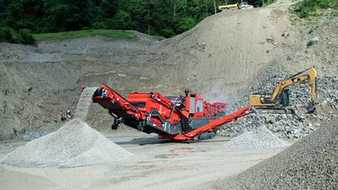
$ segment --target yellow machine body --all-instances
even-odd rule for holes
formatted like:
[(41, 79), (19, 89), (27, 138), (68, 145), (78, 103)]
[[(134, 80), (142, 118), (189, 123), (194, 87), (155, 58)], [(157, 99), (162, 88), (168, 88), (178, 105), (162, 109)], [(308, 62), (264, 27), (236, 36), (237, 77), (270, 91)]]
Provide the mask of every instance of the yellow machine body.
[(251, 106), (256, 107), (256, 106), (260, 106), (264, 103), (261, 101), (261, 95), (251, 95), (249, 98), (249, 102)]
[(239, 3), (235, 3), (235, 4), (222, 5), (218, 6), (218, 9), (221, 10), (229, 9), (238, 8), (239, 10)]

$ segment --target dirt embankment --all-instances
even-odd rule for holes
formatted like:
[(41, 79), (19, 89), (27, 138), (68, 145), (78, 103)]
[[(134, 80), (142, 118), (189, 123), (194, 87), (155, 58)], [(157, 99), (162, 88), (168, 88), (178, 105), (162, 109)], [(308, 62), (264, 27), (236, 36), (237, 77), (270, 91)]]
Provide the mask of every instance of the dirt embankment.
[(133, 90), (156, 90), (158, 87), (158, 73), (162, 73), (165, 77), (165, 71), (171, 72), (170, 68), (162, 67), (155, 67), (151, 64), (148, 64), (147, 58), (157, 53), (149, 53), (148, 48), (151, 44), (157, 41), (141, 36), (133, 40), (113, 40), (99, 37), (95, 38), (77, 39), (54, 42), (42, 42), (36, 47), (2, 43), (0, 47), (0, 112), (1, 110), (0, 119), (1, 123), (0, 134), (0, 139), (4, 139), (27, 134), (30, 136), (35, 135), (30, 133), (40, 128), (42, 132), (63, 125), (60, 121), (60, 117), (67, 109), (74, 110), (80, 94), (80, 89), (81, 85), (88, 86), (97, 86), (102, 82), (106, 82), (123, 93)]
[(195, 89), (205, 94), (210, 98), (228, 99), (237, 97), (237, 91), (242, 88), (247, 88), (248, 84), (256, 75), (259, 70), (266, 65), (281, 59), (283, 56), (279, 48), (281, 43), (288, 43), (291, 39), (287, 39), (281, 36), (289, 27), (289, 22), (287, 12), (283, 7), (271, 9), (269, 8), (260, 9), (233, 11), (225, 11), (213, 16), (207, 18), (190, 31), (162, 42), (160, 50), (168, 54), (167, 62), (179, 64), (180, 70), (182, 70), (181, 83), (190, 88)]

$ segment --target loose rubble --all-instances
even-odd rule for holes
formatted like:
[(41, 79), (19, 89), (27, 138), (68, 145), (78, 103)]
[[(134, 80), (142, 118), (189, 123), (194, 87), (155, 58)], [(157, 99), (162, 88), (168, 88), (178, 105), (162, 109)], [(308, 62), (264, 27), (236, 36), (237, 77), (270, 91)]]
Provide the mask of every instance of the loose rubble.
[[(317, 108), (321, 109), (313, 114), (307, 114), (306, 107), (310, 99), (309, 98), (307, 84), (298, 84), (289, 87), (290, 91), (290, 102), (293, 106), (294, 113), (289, 113), (281, 111), (274, 112), (270, 111), (254, 110), (247, 116), (239, 119), (235, 122), (225, 125), (224, 127), (217, 131), (219, 135), (232, 137), (237, 136), (242, 133), (249, 130), (255, 129), (261, 126), (265, 126), (279, 137), (284, 139), (295, 140), (299, 139), (309, 134), (320, 126), (321, 121), (331, 120), (337, 114), (338, 106), (338, 75), (328, 76), (323, 75), (317, 80), (318, 88), (318, 103)], [(257, 82), (253, 83), (250, 88), (250, 92), (243, 92), (243, 94), (251, 94), (259, 92), (262, 93), (270, 94), (278, 81), (285, 79), (290, 73), (286, 71), (286, 69), (279, 65), (269, 65), (258, 75)], [(244, 95), (237, 104), (243, 105), (247, 105), (248, 96)], [(322, 111), (324, 108), (325, 112)]]
[(84, 122), (79, 119), (74, 119), (64, 124), (66, 125), (56, 131), (40, 138), (33, 140), (9, 153), (0, 163), (3, 164), (21, 167), (74, 167), (106, 163), (115, 163), (113, 162), (124, 160), (131, 156), (132, 154), (106, 138), (98, 132), (90, 127)]
[(265, 151), (270, 149), (281, 148), (286, 148), (289, 144), (286, 142), (280, 139), (274, 135), (265, 127), (258, 127), (258, 128), (254, 130), (248, 131), (232, 139), (228, 142), (225, 145), (225, 150), (228, 151), (234, 152), (239, 151)]

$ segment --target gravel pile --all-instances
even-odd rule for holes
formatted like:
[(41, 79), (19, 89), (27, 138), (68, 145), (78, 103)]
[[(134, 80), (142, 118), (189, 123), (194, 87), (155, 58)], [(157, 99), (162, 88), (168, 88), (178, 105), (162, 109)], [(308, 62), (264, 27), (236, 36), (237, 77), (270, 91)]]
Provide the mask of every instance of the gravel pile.
[(280, 139), (273, 134), (265, 127), (260, 127), (254, 130), (248, 131), (234, 138), (230, 141), (225, 144), (225, 150), (228, 151), (234, 152), (235, 151), (264, 151), (268, 149), (277, 148), (284, 148), (290, 145), (286, 142)]
[(280, 138), (285, 139), (289, 139), (293, 140), (301, 138), (309, 134), (317, 128), (320, 124), (316, 120), (312, 123), (316, 116), (307, 115), (301, 116), (294, 115), (290, 114), (280, 114), (258, 113), (253, 112), (245, 117), (241, 118), (234, 122), (228, 125), (224, 128), (218, 131), (218, 135), (219, 134), (223, 136), (234, 137), (239, 135), (248, 130), (253, 130), (259, 127), (263, 126), (267, 128)]
[(215, 188), (218, 189), (260, 189), (326, 189), (331, 190), (338, 189), (338, 132), (337, 121), (334, 121), (332, 126), (323, 127), (306, 137), (305, 137), (279, 154), (267, 160), (263, 161), (235, 177), (225, 180), (217, 184)]
[(10, 153), (0, 162), (3, 164), (21, 167), (73, 167), (105, 163), (109, 163), (126, 159), (132, 154), (109, 140), (95, 130), (90, 127), (84, 122), (79, 119), (74, 119), (64, 124), (64, 126), (55, 132), (29, 142)]
[[(276, 113), (267, 111), (267, 112), (259, 110), (255, 111), (247, 116), (239, 119), (237, 121), (227, 125), (218, 131), (218, 135), (233, 137), (243, 133), (247, 130), (254, 129), (261, 126), (265, 126), (277, 135), (278, 137), (286, 139), (295, 140), (303, 137), (309, 134), (317, 128), (319, 127), (321, 122), (330, 120), (337, 114), (338, 96), (338, 75), (325, 76), (323, 72), (324, 77), (320, 75), (318, 82), (319, 105), (317, 106), (320, 110), (313, 114), (307, 114), (306, 107), (309, 101), (309, 96), (307, 90), (307, 84), (302, 84), (294, 85), (289, 87), (290, 92), (290, 104), (294, 107), (292, 107), (295, 112), (294, 114), (288, 113), (287, 114), (280, 111)], [(269, 65), (263, 69), (263, 71), (258, 75), (257, 82), (251, 85), (249, 92), (243, 92), (244, 96), (240, 99), (239, 104), (243, 105), (247, 104), (248, 97), (247, 94), (251, 94), (258, 92), (270, 94), (278, 81), (283, 80), (287, 76), (291, 75), (286, 69), (279, 65)]]
[(321, 78), (318, 82), (318, 86), (319, 86), (318, 90), (321, 96), (322, 102), (323, 105), (327, 105), (328, 106), (333, 110), (337, 112), (338, 110), (338, 73), (335, 75), (329, 76), (325, 76)]

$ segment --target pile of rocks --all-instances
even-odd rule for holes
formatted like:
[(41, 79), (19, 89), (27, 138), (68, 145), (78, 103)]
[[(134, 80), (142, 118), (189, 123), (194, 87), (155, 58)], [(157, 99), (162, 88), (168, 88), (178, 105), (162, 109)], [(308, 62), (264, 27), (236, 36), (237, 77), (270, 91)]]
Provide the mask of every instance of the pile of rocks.
[(128, 159), (132, 154), (118, 145), (108, 139), (87, 124), (81, 120), (76, 118), (64, 124), (64, 126), (54, 132), (31, 141), (24, 145), (19, 147), (4, 157), (0, 162), (0, 164), (29, 168), (34, 167), (75, 167), (108, 163), (114, 163), (118, 161), (122, 161)]
[(250, 131), (259, 127), (264, 126), (276, 134), (278, 137), (292, 139), (297, 139), (309, 134), (319, 126), (319, 122), (312, 123), (311, 120), (306, 117), (305, 118), (301, 116), (289, 114), (283, 114), (261, 113), (253, 112), (245, 117), (239, 119), (235, 122), (231, 123), (227, 125), (223, 128), (218, 131), (218, 135), (234, 137), (246, 131)]
[[(281, 138), (294, 139), (302, 138), (310, 133), (320, 126), (320, 122), (324, 120), (330, 120), (335, 115), (337, 115), (338, 101), (338, 75), (333, 76), (321, 76), (318, 81), (318, 92), (319, 96), (317, 108), (321, 109), (313, 114), (308, 114), (306, 108), (309, 102), (310, 97), (309, 96), (307, 84), (294, 85), (289, 87), (290, 92), (290, 103), (295, 113), (284, 113), (280, 111), (277, 112), (254, 110), (248, 116), (238, 119), (237, 121), (227, 125), (219, 130), (218, 131), (218, 135), (233, 137), (261, 126), (265, 126)], [(283, 80), (285, 77), (290, 75), (286, 70), (286, 69), (279, 65), (271, 65), (263, 69), (262, 73), (257, 76), (259, 76), (255, 83), (252, 84), (248, 92), (245, 93), (238, 104), (244, 105), (247, 104), (248, 97), (247, 94), (253, 94), (256, 92), (270, 94), (278, 81)]]
[(338, 110), (338, 73), (335, 75), (329, 76), (325, 76), (321, 78), (320, 79), (318, 82), (318, 90), (321, 97), (320, 97), (322, 101), (322, 105), (326, 105), (330, 107), (332, 110), (337, 112)]
[(268, 149), (275, 149), (279, 148), (281, 149), (285, 148), (290, 145), (286, 141), (282, 140), (274, 135), (272, 132), (265, 127), (258, 127), (258, 128), (251, 131), (246, 132), (236, 137), (225, 143), (225, 150), (230, 152), (245, 151), (255, 151), (259, 152), (261, 151), (265, 151)]

